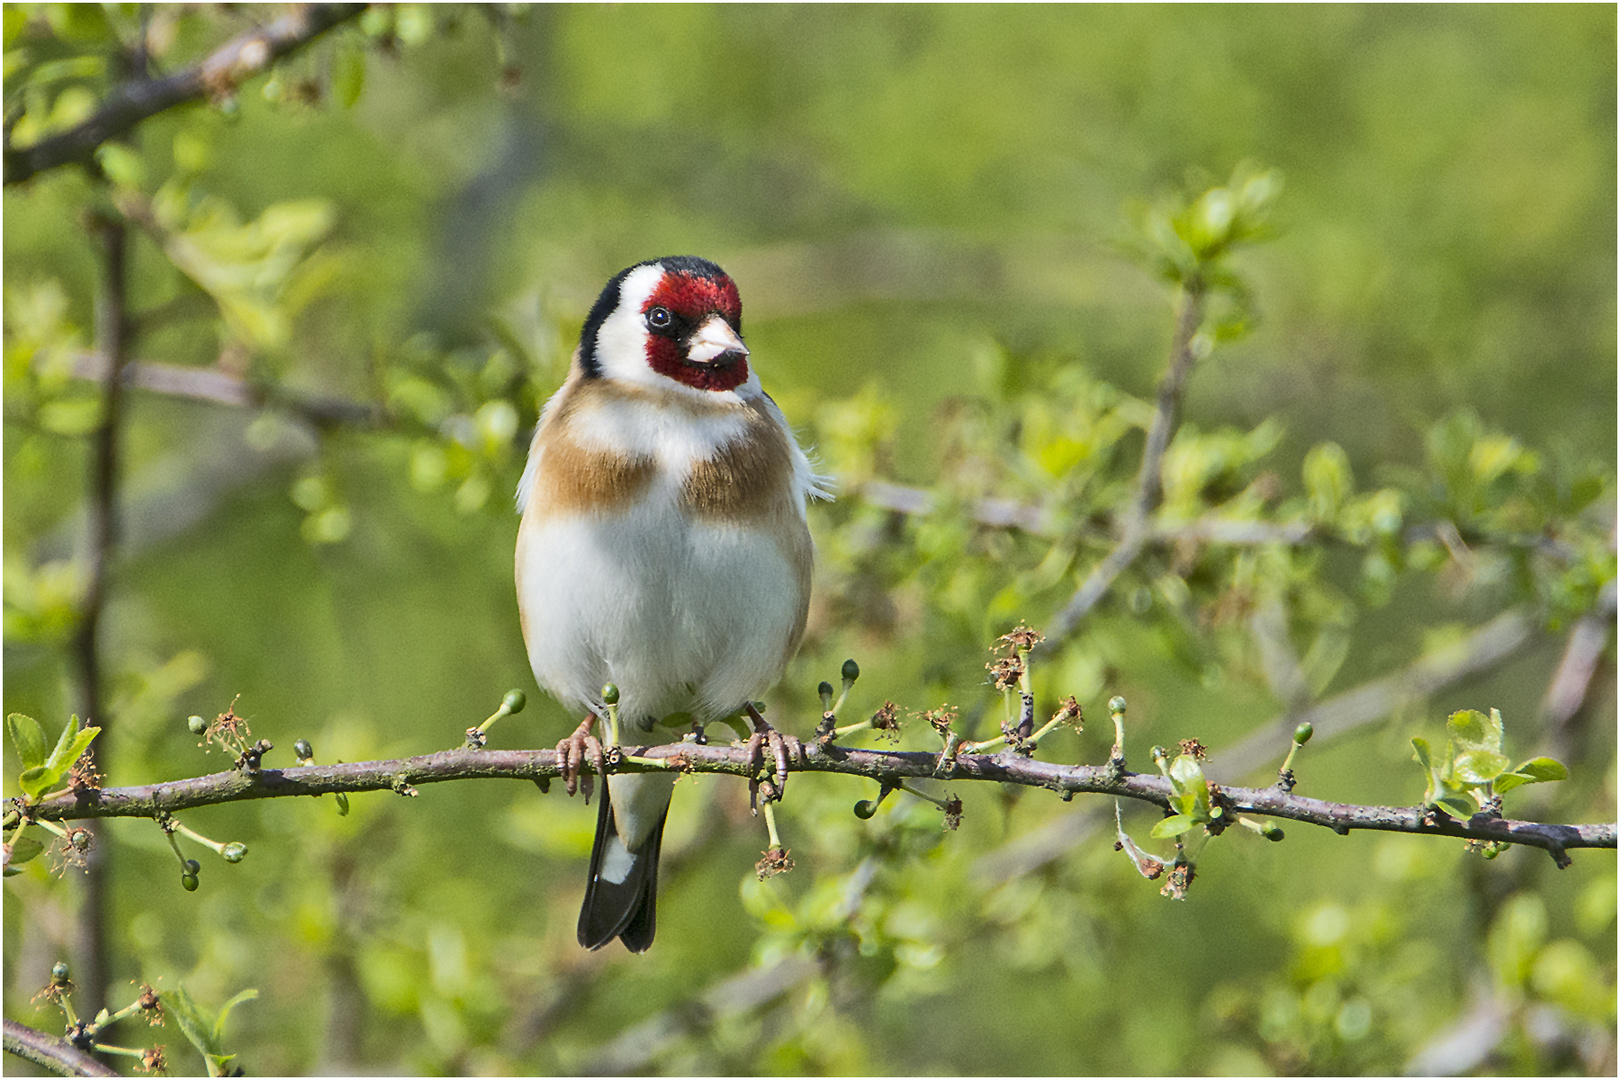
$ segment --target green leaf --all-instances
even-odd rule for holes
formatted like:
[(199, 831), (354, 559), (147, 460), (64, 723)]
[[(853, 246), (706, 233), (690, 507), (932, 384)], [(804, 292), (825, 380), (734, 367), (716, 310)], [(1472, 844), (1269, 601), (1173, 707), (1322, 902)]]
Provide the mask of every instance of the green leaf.
[(332, 76), (332, 88), (337, 99), (344, 108), (352, 108), (360, 98), (365, 83), (366, 63), (365, 52), (358, 44), (346, 38), (335, 55)]
[(44, 731), (40, 724), (31, 717), (18, 713), (7, 715), (7, 729), (21, 764), (25, 770), (43, 765), (46, 759)]
[(46, 764), (47, 768), (55, 770), (59, 778), (66, 775), (73, 765), (91, 744), (100, 732), (99, 726), (80, 729), (80, 719), (74, 714), (65, 726)]
[(25, 770), (19, 777), (19, 786), (29, 801), (33, 801), (50, 789), (60, 780), (61, 775), (43, 766), (37, 766)]
[(1496, 753), (1500, 753), (1503, 729), (1500, 715), (1494, 708), (1489, 717), (1475, 710), (1463, 710), (1452, 714), (1448, 721), (1448, 729), (1454, 743), (1462, 750), (1480, 750)]
[(1430, 747), (1428, 741), (1421, 737), (1413, 737), (1411, 740), (1414, 747), (1414, 758), (1427, 772), (1432, 770)]
[(1319, 444), (1308, 451), (1303, 464), (1303, 476), (1313, 519), (1320, 521), (1331, 521), (1354, 491), (1354, 482), (1348, 455), (1337, 443), (1328, 442)]
[(1188, 815), (1178, 814), (1171, 817), (1165, 818), (1156, 823), (1151, 831), (1151, 836), (1158, 839), (1162, 839), (1180, 835), (1197, 827), (1198, 822)]
[(1569, 774), (1568, 769), (1561, 763), (1548, 757), (1542, 756), (1527, 761), (1499, 777), (1495, 783), (1495, 788), (1498, 793), (1502, 793), (1524, 784), (1566, 780)]
[(13, 868), (27, 862), (36, 857), (44, 851), (44, 844), (30, 836), (22, 836), (13, 841), (7, 869)]
[(185, 1037), (198, 1051), (206, 1056), (222, 1054), (214, 1031), (215, 1021), (200, 1007), (183, 986), (177, 986), (174, 990), (162, 992), (161, 997), (167, 1013), (175, 1019)]
[(1465, 821), (1472, 817), (1478, 810), (1477, 805), (1467, 797), (1457, 794), (1448, 794), (1431, 801), (1428, 805), (1433, 806), (1459, 821)]
[(1473, 750), (1458, 755), (1454, 762), (1453, 775), (1458, 782), (1468, 785), (1482, 785), (1493, 781), (1508, 769), (1509, 759), (1504, 755), (1487, 751)]
[(248, 988), (237, 993), (222, 1006), (214, 1025), (215, 1040), (222, 1040), (225, 1022), (232, 1009), (243, 1002), (257, 999), (259, 995), (255, 988)]

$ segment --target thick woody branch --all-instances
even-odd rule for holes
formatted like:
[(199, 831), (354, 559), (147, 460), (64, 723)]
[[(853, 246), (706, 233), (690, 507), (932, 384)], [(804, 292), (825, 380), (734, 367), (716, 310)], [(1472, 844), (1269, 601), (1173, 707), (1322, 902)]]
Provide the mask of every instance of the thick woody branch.
[(72, 1046), (64, 1040), (7, 1018), (3, 1024), (3, 1041), (5, 1051), (29, 1061), (52, 1072), (66, 1076), (119, 1076), (119, 1073)]
[[(143, 817), (242, 800), (388, 790), (412, 796), (417, 785), (454, 780), (493, 778), (547, 781), (561, 774), (554, 750), (507, 751), (456, 749), (405, 759), (219, 773), (164, 784), (59, 792), (24, 811), (36, 819), (59, 820), (114, 817)], [(1111, 767), (1047, 763), (1009, 752), (992, 755), (963, 755), (945, 763), (933, 752), (856, 749), (804, 743), (790, 755), (789, 771), (839, 774), (886, 782), (910, 780), (986, 781), (1052, 790), (1067, 799), (1078, 793), (1107, 794), (1168, 806), (1171, 784), (1163, 776), (1114, 771)], [(1541, 846), (1563, 861), (1566, 848), (1615, 848), (1616, 825), (1548, 825), (1479, 816), (1465, 822), (1427, 813), (1422, 807), (1387, 807), (1329, 803), (1270, 788), (1220, 787), (1221, 797), (1232, 810), (1317, 824), (1342, 832), (1362, 828)], [(760, 766), (746, 747), (680, 743), (625, 749), (625, 755), (609, 772), (681, 771), (754, 777)], [(22, 809), (13, 801), (7, 813)]]
[(157, 80), (130, 80), (117, 85), (95, 113), (74, 127), (21, 149), (11, 146), (8, 139), (4, 152), (4, 186), (21, 183), (40, 173), (65, 164), (90, 162), (100, 145), (125, 135), (147, 118), (187, 102), (228, 96), (242, 83), (339, 24), (362, 13), (365, 4), (297, 4), (272, 23), (237, 36), (191, 68)]

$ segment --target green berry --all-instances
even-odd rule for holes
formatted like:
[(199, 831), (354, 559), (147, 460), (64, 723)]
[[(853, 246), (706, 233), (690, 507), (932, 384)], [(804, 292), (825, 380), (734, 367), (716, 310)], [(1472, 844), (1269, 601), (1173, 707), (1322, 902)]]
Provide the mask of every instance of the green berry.
[(856, 816), (863, 820), (867, 820), (873, 817), (876, 811), (876, 804), (870, 800), (861, 800), (854, 805), (853, 811)]
[(504, 696), (502, 705), (509, 714), (515, 714), (523, 711), (526, 705), (526, 696), (520, 689), (512, 689)]
[(841, 675), (842, 679), (849, 682), (854, 682), (859, 678), (860, 670), (858, 663), (852, 658), (847, 660), (842, 664)]
[(602, 699), (604, 704), (610, 706), (614, 706), (618, 704), (620, 699), (620, 693), (618, 687), (612, 683), (607, 683), (602, 689)]
[(208, 725), (207, 721), (199, 715), (193, 715), (188, 718), (187, 724), (188, 728), (192, 734), (200, 736), (206, 733)]
[(1274, 824), (1268, 823), (1261, 829), (1261, 835), (1269, 841), (1278, 842), (1284, 840), (1284, 833), (1282, 829)]
[(1127, 709), (1127, 704), (1126, 699), (1122, 696), (1116, 696), (1109, 699), (1108, 708), (1111, 714), (1124, 714)]
[(1296, 745), (1302, 746), (1310, 740), (1314, 732), (1313, 726), (1308, 722), (1302, 722), (1296, 728), (1293, 734), (1293, 740)]
[(182, 875), (181, 882), (184, 889), (189, 892), (195, 892), (199, 886), (199, 877), (195, 874), (188, 873)]
[(51, 968), (51, 978), (54, 983), (62, 983), (67, 981), (69, 977), (70, 971), (69, 965), (64, 961), (59, 961)]
[(830, 682), (823, 681), (819, 683), (817, 691), (819, 697), (823, 700), (824, 705), (829, 702), (834, 693), (834, 688)]
[(313, 751), (310, 743), (307, 739), (299, 738), (294, 745), (295, 756), (300, 762), (313, 760)]
[(240, 863), (247, 853), (246, 845), (239, 842), (233, 842), (227, 844), (222, 851), (222, 857), (230, 864)]

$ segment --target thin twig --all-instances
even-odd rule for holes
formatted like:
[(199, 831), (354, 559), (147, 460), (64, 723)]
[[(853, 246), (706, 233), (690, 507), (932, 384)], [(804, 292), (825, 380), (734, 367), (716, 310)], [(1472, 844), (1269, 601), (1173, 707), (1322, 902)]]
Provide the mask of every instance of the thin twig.
[[(384, 414), (380, 406), (344, 398), (261, 387), (240, 376), (216, 368), (196, 367), (149, 361), (130, 361), (123, 366), (124, 385), (168, 396), (231, 407), (252, 409), (271, 408), (285, 412), (318, 428), (338, 425), (373, 426), (382, 422)], [(72, 356), (72, 372), (75, 377), (100, 381), (106, 378), (107, 360), (101, 353), (80, 352)]]
[(1560, 754), (1571, 741), (1571, 723), (1585, 700), (1590, 685), (1613, 632), (1616, 612), (1616, 584), (1612, 579), (1602, 588), (1597, 607), (1581, 616), (1569, 633), (1565, 650), (1545, 692), (1540, 708), (1542, 722), (1552, 731), (1552, 741)]
[[(87, 510), (87, 582), (74, 649), (80, 680), (81, 709), (85, 722), (102, 728), (97, 744), (85, 753), (93, 772), (98, 761), (107, 762), (110, 719), (105, 708), (105, 689), (100, 648), (100, 630), (118, 531), (119, 452), (124, 396), (122, 369), (127, 359), (131, 328), (127, 309), (126, 274), (127, 227), (120, 219), (99, 215), (91, 219), (91, 227), (101, 247), (101, 278), (96, 307), (97, 335), (101, 352), (107, 358), (100, 422), (93, 439)], [(92, 843), (83, 881), (83, 906), (76, 923), (79, 956), (76, 965), (82, 997), (89, 1004), (91, 1015), (106, 1002), (107, 845)]]
[(231, 95), (240, 84), (270, 67), (273, 63), (365, 10), (365, 4), (297, 4), (269, 25), (240, 34), (193, 67), (159, 80), (127, 80), (116, 85), (97, 111), (76, 126), (21, 149), (11, 145), (8, 134), (4, 150), (4, 186), (19, 184), (42, 172), (65, 164), (90, 162), (100, 145), (124, 135), (147, 118), (179, 105), (206, 98), (217, 99)]
[(1117, 544), (1092, 571), (1046, 630), (1046, 640), (1037, 648), (1048, 653), (1057, 648), (1074, 630), (1082, 618), (1106, 593), (1121, 572), (1136, 560), (1151, 535), (1150, 522), (1163, 497), (1162, 465), (1164, 455), (1175, 429), (1182, 390), (1197, 358), (1192, 342), (1203, 315), (1203, 292), (1190, 287), (1182, 292), (1169, 364), (1158, 389), (1155, 414), (1146, 439), (1133, 501), (1126, 514)]

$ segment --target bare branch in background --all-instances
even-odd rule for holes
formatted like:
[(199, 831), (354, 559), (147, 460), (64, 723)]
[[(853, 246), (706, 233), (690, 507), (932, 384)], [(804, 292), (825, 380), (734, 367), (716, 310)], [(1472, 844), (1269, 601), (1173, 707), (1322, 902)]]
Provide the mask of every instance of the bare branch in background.
[(4, 151), (4, 186), (22, 183), (40, 173), (69, 163), (90, 163), (100, 145), (125, 135), (145, 119), (187, 102), (227, 97), (243, 82), (342, 23), (361, 14), (367, 4), (297, 4), (267, 26), (238, 35), (194, 67), (157, 80), (130, 80), (117, 84), (95, 113), (71, 128), (25, 148), (12, 147), (8, 135)]
[(1082, 618), (1105, 594), (1119, 574), (1137, 559), (1151, 535), (1151, 517), (1163, 499), (1162, 472), (1163, 457), (1176, 427), (1179, 404), (1185, 382), (1197, 360), (1192, 341), (1203, 316), (1203, 292), (1187, 288), (1182, 293), (1169, 365), (1158, 389), (1155, 415), (1147, 437), (1132, 503), (1124, 518), (1118, 543), (1092, 571), (1046, 629), (1046, 641), (1039, 647), (1048, 653), (1058, 648), (1076, 627)]

